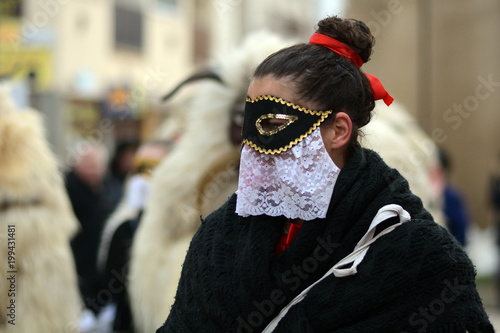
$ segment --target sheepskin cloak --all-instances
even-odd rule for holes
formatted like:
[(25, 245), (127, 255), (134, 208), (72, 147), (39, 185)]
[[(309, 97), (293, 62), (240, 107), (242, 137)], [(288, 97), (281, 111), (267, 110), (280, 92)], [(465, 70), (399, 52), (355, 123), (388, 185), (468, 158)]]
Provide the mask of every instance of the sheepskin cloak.
[[(231, 127), (231, 115), (234, 109), (243, 108), (250, 77), (257, 65), (271, 53), (290, 44), (267, 31), (250, 35), (242, 47), (232, 52), (222, 54), (219, 60), (215, 64), (224, 84), (212, 81), (200, 82), (190, 97), (190, 101), (183, 103), (178, 116), (182, 118), (186, 128), (179, 143), (175, 147), (153, 172), (151, 180), (152, 185), (150, 194), (143, 217), (135, 235), (131, 255), (129, 287), (134, 322), (137, 332), (146, 333), (153, 332), (161, 325), (172, 306), (181, 271), (181, 266), (190, 242), (200, 223), (200, 215), (205, 216), (222, 205), (237, 187), (239, 153), (240, 147), (229, 140), (229, 131)], [(174, 122), (174, 128), (178, 129), (176, 117), (168, 119)]]
[(236, 194), (232, 196), (222, 207), (205, 219), (193, 239), (184, 264), (175, 302), (165, 323), (157, 332), (259, 332), (298, 294), (326, 273), (333, 265), (353, 251), (356, 244), (367, 231), (372, 220), (380, 208), (389, 204), (398, 204), (410, 213), (412, 219), (379, 239), (371, 246), (355, 275), (344, 277), (330, 276), (311, 289), (306, 297), (289, 311), (277, 326), (276, 332), (493, 332), (475, 286), (475, 273), (472, 264), (463, 250), (447, 231), (433, 222), (432, 217), (423, 207), (420, 199), (410, 192), (406, 180), (394, 169), (389, 168), (375, 152), (358, 148), (340, 173), (326, 218), (305, 222), (290, 246), (278, 257), (273, 256), (286, 219), (263, 216), (244, 218), (235, 215)]
[(0, 259), (1, 264), (0, 277), (0, 333), (65, 333), (78, 331), (81, 306), (74, 261), (70, 246), (70, 240), (77, 231), (78, 223), (73, 213), (56, 160), (47, 143), (40, 113), (34, 110), (18, 110), (12, 103), (7, 89), (0, 84)]

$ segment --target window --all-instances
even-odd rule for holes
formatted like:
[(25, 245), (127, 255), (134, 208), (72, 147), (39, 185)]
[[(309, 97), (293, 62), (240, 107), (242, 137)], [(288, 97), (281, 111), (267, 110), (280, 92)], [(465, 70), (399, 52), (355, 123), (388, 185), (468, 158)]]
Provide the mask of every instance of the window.
[(169, 7), (174, 8), (178, 6), (178, 1), (176, 0), (157, 0), (158, 5), (161, 6)]
[(7, 17), (21, 17), (22, 13), (22, 1), (20, 0), (1, 0), (0, 3), (0, 16)]
[(143, 42), (143, 16), (140, 8), (134, 8), (126, 6), (115, 5), (115, 44), (117, 48), (125, 48), (133, 50), (141, 51)]

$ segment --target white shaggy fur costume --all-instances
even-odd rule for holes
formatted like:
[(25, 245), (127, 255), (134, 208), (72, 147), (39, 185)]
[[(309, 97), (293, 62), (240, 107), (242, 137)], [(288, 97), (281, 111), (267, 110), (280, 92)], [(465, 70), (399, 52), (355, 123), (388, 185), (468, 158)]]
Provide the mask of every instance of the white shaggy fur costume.
[[(70, 239), (76, 232), (78, 225), (65, 190), (63, 180), (54, 157), (46, 141), (41, 118), (35, 110), (17, 111), (10, 100), (7, 87), (0, 84), (0, 250), (2, 268), (0, 272), (0, 332), (72, 333), (78, 331), (78, 323), (81, 307), (74, 261), (70, 246)], [(9, 225), (15, 226), (15, 296), (9, 297), (8, 291), (10, 287), (7, 261), (8, 255), (7, 230)], [(7, 305), (15, 299), (15, 326), (8, 323)]]
[(360, 140), (362, 145), (379, 153), (386, 163), (390, 166), (397, 169), (409, 182), (411, 191), (422, 199), (425, 208), (431, 213), (438, 224), (445, 226), (445, 218), (442, 211), (442, 192), (440, 188), (439, 180), (434, 178), (440, 167), (437, 147), (431, 139), (420, 127), (417, 122), (402, 105), (395, 101), (389, 108), (382, 102), (376, 102), (372, 120), (362, 130), (364, 135)]
[[(239, 158), (240, 147), (232, 144), (229, 139), (228, 132), (231, 111), (236, 103), (244, 104), (246, 92), (254, 69), (266, 56), (288, 45), (294, 44), (264, 33), (251, 36), (240, 49), (220, 60), (217, 67), (218, 72), (225, 84), (210, 82), (199, 83), (194, 98), (185, 109), (185, 118), (181, 121), (185, 126), (186, 130), (181, 141), (165, 160), (154, 170), (151, 195), (144, 215), (135, 237), (132, 252), (129, 286), (133, 316), (138, 333), (154, 332), (165, 321), (173, 302), (181, 269), (190, 241), (200, 222), (200, 214), (205, 216), (225, 201), (237, 188), (237, 166)], [(434, 196), (429, 193), (427, 166), (419, 166), (402, 174), (408, 178), (414, 192), (426, 202), (432, 201)], [(372, 148), (376, 148), (389, 165), (397, 166), (396, 161), (391, 159), (392, 147), (386, 150), (377, 145), (387, 141), (372, 141)], [(397, 136), (400, 141), (406, 140), (403, 133), (387, 129), (392, 126), (388, 123), (381, 125), (387, 131), (377, 132), (378, 136), (391, 131), (390, 138)], [(382, 112), (390, 113), (389, 118), (401, 109), (392, 107)], [(403, 145), (397, 152), (402, 155), (410, 152), (407, 145)], [(414, 149), (420, 149), (413, 144)]]
[(218, 64), (218, 73), (225, 83), (201, 82), (194, 98), (184, 110), (186, 129), (181, 140), (168, 156), (153, 172), (151, 195), (142, 220), (136, 234), (132, 251), (130, 286), (131, 301), (135, 325), (139, 332), (154, 332), (165, 320), (173, 303), (181, 268), (190, 241), (200, 222), (200, 213), (205, 216), (222, 203), (233, 193), (237, 185), (237, 170), (240, 147), (231, 143), (229, 139), (230, 113), (238, 101), (243, 106), (251, 75), (256, 66), (269, 54), (289, 44), (272, 35), (263, 33), (251, 36), (239, 50), (224, 57)]

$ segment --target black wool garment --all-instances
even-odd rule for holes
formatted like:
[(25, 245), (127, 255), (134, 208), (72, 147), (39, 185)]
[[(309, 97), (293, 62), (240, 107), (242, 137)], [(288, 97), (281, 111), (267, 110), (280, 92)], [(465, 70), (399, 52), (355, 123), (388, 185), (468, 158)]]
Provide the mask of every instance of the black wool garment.
[(313, 287), (302, 301), (292, 307), (273, 332), (457, 332), (484, 333), (495, 332), (486, 315), (475, 285), (475, 272), (472, 264), (460, 246), (447, 231), (433, 222), (432, 217), (423, 207), (420, 199), (410, 192), (407, 181), (395, 170), (388, 167), (374, 151), (358, 148), (353, 153), (339, 175), (326, 218), (305, 222), (290, 246), (277, 257), (273, 254), (287, 219), (262, 216), (243, 218), (235, 214), (236, 195), (232, 196), (225, 204), (206, 218), (193, 238), (185, 261), (174, 304), (165, 323), (157, 332), (261, 332), (272, 319), (298, 294), (323, 276), (332, 266), (352, 252), (357, 243), (367, 231), (370, 224), (379, 209), (388, 204), (400, 205), (411, 214), (411, 220), (373, 242), (354, 275), (343, 277), (329, 276)]

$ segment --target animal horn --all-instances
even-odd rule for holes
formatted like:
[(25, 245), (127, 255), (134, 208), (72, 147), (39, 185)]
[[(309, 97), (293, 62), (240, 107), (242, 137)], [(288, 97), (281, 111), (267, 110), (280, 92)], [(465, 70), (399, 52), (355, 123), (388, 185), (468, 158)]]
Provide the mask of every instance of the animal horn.
[(167, 94), (161, 98), (163, 103), (174, 95), (185, 85), (189, 83), (204, 79), (209, 79), (214, 80), (221, 83), (221, 84), (225, 84), (224, 83), (222, 79), (212, 68), (207, 68), (209, 69), (204, 69), (197, 72), (196, 72), (181, 82), (173, 89)]

